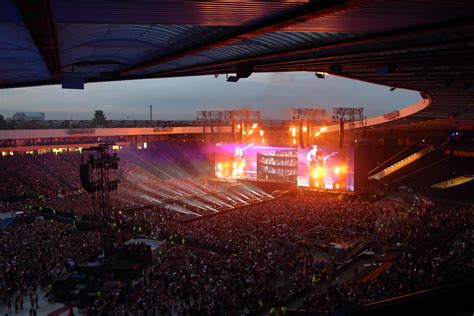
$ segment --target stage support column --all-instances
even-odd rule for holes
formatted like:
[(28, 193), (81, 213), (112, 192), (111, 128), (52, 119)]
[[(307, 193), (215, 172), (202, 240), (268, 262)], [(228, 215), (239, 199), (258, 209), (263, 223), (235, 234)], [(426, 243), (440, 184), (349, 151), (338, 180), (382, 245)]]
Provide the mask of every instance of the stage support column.
[(233, 120), (231, 124), (231, 130), (234, 144), (236, 141), (236, 122)]
[(303, 121), (300, 120), (299, 125), (299, 140), (300, 146), (303, 150), (305, 147), (304, 141), (303, 128)]
[(342, 149), (344, 144), (344, 119), (342, 116), (339, 121), (339, 148)]
[(346, 151), (344, 147), (344, 119), (342, 116), (339, 121), (339, 160), (338, 164), (340, 167), (341, 173), (339, 176), (339, 190), (344, 191), (346, 190), (347, 180), (346, 182), (348, 171), (347, 160), (347, 156)]
[(306, 136), (306, 145), (309, 146), (313, 145), (313, 143), (311, 141), (311, 122), (308, 122), (306, 126), (306, 130), (308, 134)]

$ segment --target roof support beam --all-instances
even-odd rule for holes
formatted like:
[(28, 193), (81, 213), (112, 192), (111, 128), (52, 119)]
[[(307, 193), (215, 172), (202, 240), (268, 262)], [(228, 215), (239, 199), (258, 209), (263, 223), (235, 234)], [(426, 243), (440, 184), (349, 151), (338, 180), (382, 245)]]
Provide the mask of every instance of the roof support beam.
[[(188, 67), (156, 73), (155, 76), (167, 76), (179, 72), (184, 71), (188, 72), (193, 71), (205, 70), (232, 65), (242, 62), (259, 62), (268, 60), (270, 63), (272, 58), (287, 58), (292, 61), (297, 60), (293, 57), (297, 54), (305, 54), (314, 53), (318, 51), (352, 45), (362, 45), (380, 40), (399, 40), (399, 36), (411, 36), (415, 34), (422, 34), (424, 33), (449, 29), (455, 27), (460, 27), (473, 24), (474, 20), (471, 16), (466, 18), (453, 20), (406, 28), (377, 33), (346, 40), (337, 41), (326, 43), (311, 47), (274, 53), (262, 55), (223, 61)], [(417, 45), (410, 45), (410, 47), (426, 47), (427, 43), (422, 43)], [(365, 49), (364, 53), (372, 53), (377, 51), (374, 49)], [(300, 57), (300, 60), (305, 59), (314, 59), (314, 57)], [(385, 51), (389, 49), (383, 48), (378, 51)], [(330, 57), (337, 56), (332, 53)], [(437, 43), (439, 45), (444, 43)]]
[(60, 64), (58, 56), (55, 29), (52, 15), (51, 0), (37, 0), (33, 1), (25, 0), (16, 0), (15, 2), (19, 12), (28, 30), (44, 61), (50, 72), (52, 79), (56, 82), (60, 82)]
[(213, 39), (205, 43), (192, 47), (188, 47), (137, 65), (132, 66), (122, 71), (121, 75), (126, 76), (131, 75), (135, 72), (154, 66), (175, 60), (179, 58), (211, 49), (228, 45), (241, 40), (251, 38), (298, 23), (302, 23), (315, 18), (324, 14), (328, 14), (340, 10), (348, 0), (321, 0), (317, 1), (311, 0), (308, 4), (304, 4), (281, 15), (260, 21), (255, 22), (232, 31), (218, 38)]
[[(449, 48), (441, 50), (437, 50), (435, 55), (433, 51), (423, 52), (419, 52), (407, 54), (400, 51), (400, 47), (377, 51), (380, 52), (394, 52), (385, 56), (377, 55), (369, 56), (366, 52), (360, 53), (342, 54), (309, 59), (295, 60), (273, 63), (266, 63), (255, 65), (256, 71), (270, 71), (272, 69), (300, 70), (306, 68), (308, 70), (314, 68), (326, 71), (329, 66), (334, 63), (343, 64), (344, 68), (343, 73), (348, 69), (359, 68), (364, 69), (369, 69), (378, 64), (395, 64), (396, 67), (412, 67), (417, 66), (418, 68), (428, 66), (439, 65), (441, 61), (449, 61), (451, 65), (461, 67), (461, 70), (446, 70), (449, 71), (466, 71), (470, 69), (467, 63), (462, 61), (452, 61), (452, 55), (455, 49)], [(214, 74), (217, 70), (212, 68), (194, 72), (194, 75), (209, 74)], [(472, 54), (472, 50), (468, 49), (464, 49), (463, 53), (456, 53), (457, 56), (469, 58)], [(230, 73), (234, 71), (233, 67), (229, 66), (218, 70), (226, 70)]]

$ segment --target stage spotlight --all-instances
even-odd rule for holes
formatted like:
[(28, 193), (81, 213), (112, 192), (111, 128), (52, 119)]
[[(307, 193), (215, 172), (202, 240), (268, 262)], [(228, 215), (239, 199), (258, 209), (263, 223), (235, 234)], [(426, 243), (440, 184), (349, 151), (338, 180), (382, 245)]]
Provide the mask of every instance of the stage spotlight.
[(307, 127), (305, 126), (302, 127), (303, 132), (307, 132)]
[(240, 78), (236, 76), (229, 76), (226, 81), (229, 82), (234, 82), (234, 83), (239, 81)]
[(326, 74), (323, 72), (317, 72), (316, 71), (315, 76), (320, 79), (324, 79)]
[(242, 63), (237, 65), (236, 74), (238, 78), (247, 78), (252, 74), (253, 70), (253, 64), (249, 63)]
[(253, 129), (257, 128), (258, 124), (256, 123), (255, 122), (252, 126)]
[(322, 132), (326, 132), (327, 131), (327, 127), (325, 126), (324, 126), (320, 128), (321, 133)]
[(334, 172), (337, 176), (339, 174), (341, 170), (340, 167), (336, 166), (334, 169)]
[(253, 70), (253, 64), (249, 63), (242, 63), (237, 65), (236, 74), (236, 76), (232, 76), (228, 77), (227, 82), (236, 82), (241, 78), (247, 78), (252, 74)]

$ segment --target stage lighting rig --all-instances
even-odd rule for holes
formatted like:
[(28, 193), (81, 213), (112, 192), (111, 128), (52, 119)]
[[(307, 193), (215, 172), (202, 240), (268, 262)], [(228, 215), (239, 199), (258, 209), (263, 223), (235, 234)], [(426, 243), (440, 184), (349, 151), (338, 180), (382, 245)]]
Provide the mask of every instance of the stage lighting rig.
[(263, 144), (264, 140), (263, 135), (264, 134), (260, 135), (260, 131), (262, 130), (261, 116), (260, 111), (256, 111), (248, 109), (236, 109), (238, 110), (224, 111), (226, 120), (232, 123), (232, 132), (234, 137), (234, 141), (238, 140), (237, 139), (237, 133), (239, 136), (239, 141), (244, 142), (246, 141), (244, 136), (251, 136), (255, 133), (253, 141), (256, 141), (256, 136), (260, 136)]
[[(313, 132), (314, 126), (320, 125), (325, 121), (326, 117), (326, 110), (321, 108), (293, 108), (293, 120), (294, 124), (299, 126), (298, 132), (299, 134), (299, 141), (301, 148), (305, 148), (306, 145), (312, 144)], [(296, 130), (291, 130), (293, 139), (293, 144), (297, 143), (296, 142)]]
[(224, 111), (197, 111), (197, 121), (202, 122), (203, 126), (203, 135), (206, 131), (206, 126), (210, 126), (212, 137), (216, 143), (218, 141), (214, 139), (214, 134), (218, 132), (218, 127), (222, 125), (225, 122)]
[(359, 125), (362, 127), (366, 125), (366, 120), (364, 116), (364, 108), (359, 107), (359, 108), (340, 107), (338, 108), (333, 108), (333, 122), (339, 122), (340, 126), (339, 131), (339, 147), (342, 148), (344, 139), (344, 126), (346, 122), (350, 126), (348, 127), (353, 128)]
[(239, 109), (241, 110), (219, 111), (197, 111), (197, 121), (202, 122), (203, 124), (203, 134), (208, 124), (211, 128), (211, 133), (214, 133), (215, 127), (230, 123), (232, 128), (233, 140), (237, 142), (237, 133), (239, 136), (239, 141), (244, 141), (244, 135), (258, 135), (264, 137), (260, 133), (262, 125), (261, 120), (260, 111), (255, 111), (247, 109)]

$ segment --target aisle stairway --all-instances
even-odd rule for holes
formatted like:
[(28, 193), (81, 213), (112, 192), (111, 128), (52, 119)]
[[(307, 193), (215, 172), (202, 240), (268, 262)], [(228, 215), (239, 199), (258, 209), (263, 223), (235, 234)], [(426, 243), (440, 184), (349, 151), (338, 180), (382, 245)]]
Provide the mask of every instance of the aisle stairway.
[(431, 188), (436, 189), (445, 189), (464, 184), (474, 180), (474, 176), (470, 175), (472, 176), (461, 176), (450, 179), (436, 183), (432, 185), (431, 184)]
[(432, 152), (436, 149), (431, 145), (421, 150), (416, 152), (386, 168), (370, 177), (369, 178), (369, 179), (376, 180), (380, 180), (389, 175), (405, 167)]

